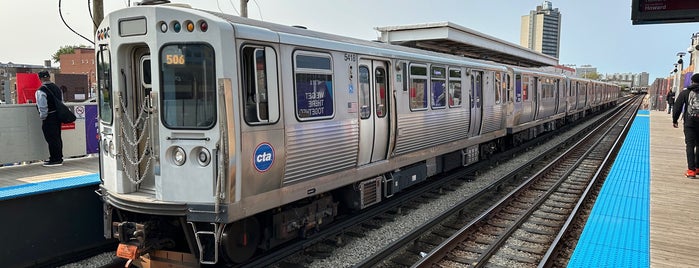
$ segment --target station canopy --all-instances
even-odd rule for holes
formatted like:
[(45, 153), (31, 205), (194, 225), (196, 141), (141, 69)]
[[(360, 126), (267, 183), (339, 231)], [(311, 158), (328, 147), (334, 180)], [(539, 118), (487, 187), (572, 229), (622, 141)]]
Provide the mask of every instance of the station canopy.
[(476, 31), (450, 22), (433, 23), (410, 25), (378, 27), (374, 28), (381, 33), (381, 41), (387, 43), (467, 57), (526, 67), (541, 67), (558, 65), (558, 59), (527, 48)]

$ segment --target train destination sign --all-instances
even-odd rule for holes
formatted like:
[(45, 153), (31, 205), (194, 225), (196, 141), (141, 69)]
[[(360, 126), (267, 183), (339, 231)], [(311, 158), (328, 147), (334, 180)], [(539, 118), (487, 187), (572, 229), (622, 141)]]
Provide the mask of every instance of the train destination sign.
[(699, 1), (675, 0), (632, 0), (632, 12), (631, 17), (633, 25), (644, 24), (680, 23), (683, 22), (699, 22)]

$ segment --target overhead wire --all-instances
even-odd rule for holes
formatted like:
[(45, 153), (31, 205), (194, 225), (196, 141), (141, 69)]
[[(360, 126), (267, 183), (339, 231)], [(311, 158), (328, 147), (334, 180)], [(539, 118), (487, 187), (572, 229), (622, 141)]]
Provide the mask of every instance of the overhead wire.
[(72, 32), (86, 40), (93, 45), (95, 44), (93, 41), (80, 34), (70, 27), (65, 20), (62, 14), (62, 7), (61, 9), (62, 0), (59, 0), (58, 5), (58, 7), (59, 15), (65, 26), (72, 31)]
[(236, 13), (240, 16), (240, 13), (233, 3), (232, 0), (229, 0), (229, 1)]
[(263, 17), (262, 19), (261, 8), (258, 3), (257, 0), (253, 0), (257, 7), (258, 7), (258, 11), (260, 18), (261, 21), (264, 21)]

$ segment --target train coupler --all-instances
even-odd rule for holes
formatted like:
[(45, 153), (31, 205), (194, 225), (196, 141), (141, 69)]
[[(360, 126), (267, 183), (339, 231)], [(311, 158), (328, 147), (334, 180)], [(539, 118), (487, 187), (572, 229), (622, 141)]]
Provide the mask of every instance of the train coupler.
[(119, 239), (119, 244), (116, 253), (117, 256), (123, 258), (133, 260), (137, 259), (142, 253), (143, 246), (145, 239), (145, 225), (131, 222), (112, 222), (112, 230), (115, 238)]

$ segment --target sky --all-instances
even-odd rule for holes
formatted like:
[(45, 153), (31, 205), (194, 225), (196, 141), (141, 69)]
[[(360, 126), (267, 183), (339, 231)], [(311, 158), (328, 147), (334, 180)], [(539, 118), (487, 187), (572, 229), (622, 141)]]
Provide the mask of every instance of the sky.
[[(250, 18), (287, 25), (302, 25), (313, 30), (374, 41), (379, 36), (376, 27), (448, 21), (519, 45), (521, 18), (543, 2), (539, 0), (439, 0), (432, 1), (394, 0), (252, 0), (248, 4), (248, 14)], [(559, 64), (592, 65), (600, 74), (649, 72), (651, 84), (656, 78), (669, 76), (677, 59), (677, 52), (686, 52), (691, 43), (691, 35), (699, 30), (699, 23), (681, 23), (642, 25), (631, 25), (631, 0), (551, 0), (554, 8), (558, 8), (562, 15), (562, 25)], [(20, 1), (0, 0), (0, 63), (12, 63), (40, 65), (64, 45), (92, 45), (88, 41), (71, 32), (62, 22), (59, 15), (59, 0), (38, 0)], [(66, 0), (60, 4), (63, 16), (68, 25), (82, 35), (92, 39), (93, 26), (88, 8), (88, 1)], [(197, 8), (238, 15), (240, 0), (174, 0), (173, 3), (187, 3)], [(104, 0), (104, 14), (135, 4), (128, 0)]]

